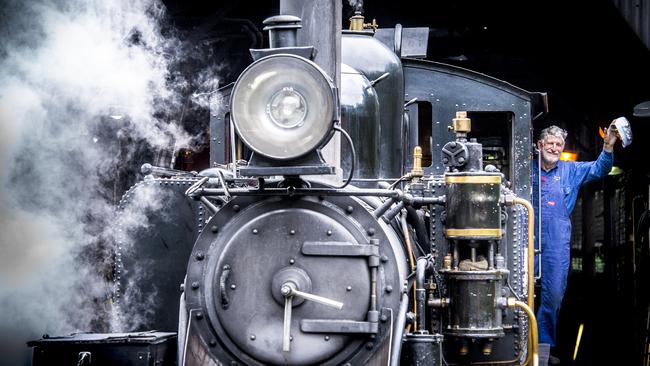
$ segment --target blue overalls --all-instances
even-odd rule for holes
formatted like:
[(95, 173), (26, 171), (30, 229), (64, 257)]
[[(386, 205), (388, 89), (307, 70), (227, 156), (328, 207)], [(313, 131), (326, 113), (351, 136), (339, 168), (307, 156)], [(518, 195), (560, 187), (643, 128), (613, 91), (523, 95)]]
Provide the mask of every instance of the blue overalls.
[[(541, 220), (542, 256), (541, 303), (537, 313), (537, 319), (539, 334), (539, 343), (546, 343), (555, 346), (557, 320), (562, 299), (565, 291), (570, 261), (570, 250), (571, 228), (570, 216), (575, 204), (579, 189), (583, 185), (606, 176), (612, 168), (614, 154), (603, 151), (595, 162), (569, 162), (559, 161), (556, 166), (548, 172), (541, 170)], [(539, 214), (538, 201), (538, 164), (536, 160), (533, 164), (533, 205), (536, 217), (535, 224), (535, 247), (538, 248), (538, 237), (537, 218)], [(535, 268), (536, 273), (538, 264), (536, 257)]]

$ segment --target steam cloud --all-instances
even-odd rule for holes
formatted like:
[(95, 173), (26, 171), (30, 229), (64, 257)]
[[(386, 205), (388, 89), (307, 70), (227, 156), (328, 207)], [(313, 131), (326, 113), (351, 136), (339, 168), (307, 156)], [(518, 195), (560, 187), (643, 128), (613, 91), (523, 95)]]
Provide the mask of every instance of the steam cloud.
[[(195, 143), (176, 118), (183, 104), (178, 92), (188, 89), (193, 82), (173, 74), (173, 67), (181, 56), (179, 39), (163, 29), (164, 7), (156, 0), (104, 0), (32, 1), (10, 0), (0, 12), (0, 194), (0, 350), (4, 364), (21, 364), (30, 351), (24, 343), (45, 333), (63, 334), (75, 331), (128, 330), (106, 328), (104, 316), (110, 310), (108, 296), (111, 290), (106, 275), (111, 266), (113, 224), (116, 187), (107, 184), (123, 164), (130, 164), (140, 150), (116, 146), (116, 141), (142, 142), (158, 161), (169, 165), (169, 159), (162, 158), (160, 152), (172, 152)], [(152, 193), (142, 205), (133, 205), (145, 211), (161, 207)], [(137, 225), (146, 225), (146, 220), (122, 218)], [(194, 97), (200, 104), (206, 101), (202, 94)], [(212, 71), (206, 79), (214, 79)]]

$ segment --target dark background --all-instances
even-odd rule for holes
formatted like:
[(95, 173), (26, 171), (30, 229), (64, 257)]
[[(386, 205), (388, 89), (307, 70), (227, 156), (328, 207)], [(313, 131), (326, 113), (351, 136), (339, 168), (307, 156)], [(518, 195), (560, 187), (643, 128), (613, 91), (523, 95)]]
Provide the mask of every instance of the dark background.
[[(572, 250), (574, 258), (580, 259), (580, 266), (573, 266), (560, 319), (558, 348), (553, 351), (562, 358), (564, 364), (641, 364), (643, 341), (647, 336), (648, 272), (647, 230), (633, 239), (641, 212), (647, 209), (650, 159), (647, 140), (650, 120), (632, 116), (633, 106), (650, 98), (650, 52), (612, 1), (444, 1), (366, 1), (364, 5), (366, 20), (376, 19), (381, 28), (389, 28), (398, 23), (405, 27), (430, 27), (428, 59), (452, 64), (488, 74), (527, 90), (548, 93), (549, 113), (534, 122), (535, 134), (550, 124), (557, 124), (569, 131), (566, 150), (578, 153), (578, 160), (594, 160), (603, 146), (597, 131), (616, 117), (625, 116), (630, 120), (634, 134), (634, 143), (626, 149), (616, 146), (614, 163), (624, 171), (583, 189), (574, 216), (574, 239), (581, 243)], [(188, 59), (183, 69), (188, 73), (209, 63), (219, 64), (220, 86), (232, 82), (251, 60), (247, 49), (266, 46), (269, 40), (262, 28), (262, 20), (279, 12), (279, 1), (251, 1), (243, 2), (166, 0), (166, 4), (174, 29), (200, 49), (195, 59)], [(585, 324), (577, 360), (572, 361), (579, 324)], [(343, 29), (347, 28), (352, 9), (345, 1), (343, 11)], [(648, 2), (636, 1), (631, 6), (649, 6)], [(597, 269), (596, 260), (604, 261), (604, 269)]]

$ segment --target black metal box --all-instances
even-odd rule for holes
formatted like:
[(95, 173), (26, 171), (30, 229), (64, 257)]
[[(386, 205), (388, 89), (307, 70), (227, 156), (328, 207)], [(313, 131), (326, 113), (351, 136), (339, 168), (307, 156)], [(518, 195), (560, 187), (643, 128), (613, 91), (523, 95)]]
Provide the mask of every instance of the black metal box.
[(176, 333), (152, 332), (128, 333), (76, 333), (68, 336), (54, 337), (45, 336), (39, 340), (27, 342), (28, 346), (33, 347), (33, 366), (58, 366), (62, 365), (83, 366), (174, 366), (176, 359)]

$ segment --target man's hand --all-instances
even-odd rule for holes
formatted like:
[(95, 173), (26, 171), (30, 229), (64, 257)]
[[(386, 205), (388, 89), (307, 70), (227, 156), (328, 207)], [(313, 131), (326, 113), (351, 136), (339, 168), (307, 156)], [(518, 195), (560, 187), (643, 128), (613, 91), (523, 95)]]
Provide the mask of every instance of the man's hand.
[(607, 152), (613, 152), (613, 149), (614, 145), (618, 139), (618, 133), (614, 121), (612, 121), (607, 129), (605, 133), (604, 140), (604, 144), (603, 149)]

